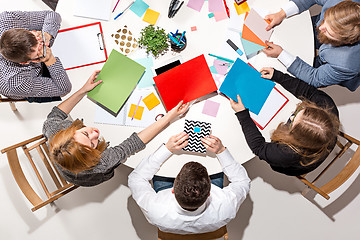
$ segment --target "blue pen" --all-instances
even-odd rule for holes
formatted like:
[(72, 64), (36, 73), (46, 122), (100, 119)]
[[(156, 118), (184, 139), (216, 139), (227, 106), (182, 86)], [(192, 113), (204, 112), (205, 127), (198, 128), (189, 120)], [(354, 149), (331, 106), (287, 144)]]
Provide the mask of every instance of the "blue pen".
[(176, 38), (173, 37), (173, 34), (169, 34), (169, 37), (171, 40), (172, 41), (178, 46), (181, 45), (177, 42)]
[[(177, 35), (171, 32), (170, 31), (169, 38), (178, 45), (181, 44), (181, 43), (179, 43), (177, 39)], [(180, 41), (184, 44), (185, 44), (184, 40), (182, 40)]]
[(121, 12), (113, 19), (115, 20), (120, 16), (127, 10), (133, 5), (131, 4), (134, 4), (135, 1), (133, 1), (133, 2)]
[(180, 39), (179, 39), (178, 43), (181, 43), (179, 42), (183, 40), (183, 37), (186, 32), (187, 31), (183, 31), (183, 32)]

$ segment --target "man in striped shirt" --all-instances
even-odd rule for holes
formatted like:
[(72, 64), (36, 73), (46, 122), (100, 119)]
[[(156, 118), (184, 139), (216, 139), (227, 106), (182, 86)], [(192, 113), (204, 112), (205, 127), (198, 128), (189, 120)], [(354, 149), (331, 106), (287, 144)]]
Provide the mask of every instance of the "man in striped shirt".
[(50, 48), (52, 45), (60, 27), (61, 18), (59, 14), (52, 11), (43, 11), (25, 12), (16, 11), (12, 12), (0, 12), (0, 94), (15, 99), (25, 99), (31, 102), (46, 102), (60, 100), (59, 96), (63, 96), (71, 91), (71, 84), (59, 58), (53, 56)]

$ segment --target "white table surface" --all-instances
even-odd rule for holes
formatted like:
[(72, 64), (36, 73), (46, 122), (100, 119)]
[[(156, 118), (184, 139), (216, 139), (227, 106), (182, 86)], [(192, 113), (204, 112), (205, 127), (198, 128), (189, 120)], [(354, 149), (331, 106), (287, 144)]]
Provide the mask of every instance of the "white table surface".
[[(229, 19), (217, 22), (208, 18), (208, 7), (206, 1), (200, 13), (187, 7), (187, 0), (174, 18), (170, 19), (167, 16), (170, 0), (152, 0), (147, 2), (153, 10), (161, 13), (156, 25), (163, 28), (168, 32), (178, 29), (185, 30), (188, 43), (186, 49), (180, 54), (184, 62), (204, 53), (209, 66), (213, 64), (214, 58), (208, 56), (208, 53), (218, 53), (220, 46), (224, 43)], [(229, 149), (236, 160), (243, 163), (255, 157), (249, 148), (242, 133), (240, 125), (231, 108), (228, 100), (224, 97), (217, 95), (209, 99), (221, 103), (217, 118), (201, 114), (204, 101), (194, 104), (184, 118), (175, 121), (150, 142), (144, 150), (130, 157), (125, 164), (133, 168), (137, 166), (144, 157), (150, 155), (163, 143), (167, 141), (169, 137), (182, 131), (186, 119), (206, 121), (212, 123), (212, 134), (220, 138), (225, 146)], [(280, 45), (289, 52), (301, 58), (308, 63), (312, 63), (314, 50), (313, 45), (313, 35), (310, 15), (308, 11), (286, 20), (275, 29), (270, 41)], [(85, 98), (70, 112), (73, 118), (84, 118), (85, 125), (98, 127), (106, 141), (110, 141), (112, 146), (116, 145), (131, 135), (134, 131), (139, 132), (142, 128), (93, 123), (96, 105)], [(112, 19), (132, 1), (124, 0), (119, 3), (110, 21), (101, 21), (103, 29), (106, 47), (108, 52), (117, 47), (110, 35), (118, 29), (126, 25), (137, 38), (140, 30), (149, 24), (129, 10), (117, 20)], [(222, 170), (214, 154), (203, 155), (184, 152), (180, 154), (176, 154), (163, 164), (158, 174), (164, 176), (175, 177), (185, 162), (197, 161), (205, 165), (211, 175)], [(73, 16), (74, 0), (60, 0), (56, 10), (62, 17), (62, 28), (68, 28), (98, 21), (98, 20)], [(269, 140), (271, 131), (275, 129), (280, 122), (287, 120), (299, 100), (285, 90), (280, 85), (276, 86), (290, 100), (265, 129), (261, 131), (264, 137)], [(90, 66), (67, 71), (73, 86), (72, 94), (81, 87), (95, 69), (101, 69), (102, 64)], [(285, 67), (276, 59), (268, 58), (261, 52), (252, 63), (256, 69), (266, 66), (270, 66), (285, 72)], [(287, 0), (275, 0), (271, 1), (261, 0), (248, 0), (250, 6), (269, 10), (273, 12), (277, 11)], [(132, 58), (146, 57), (145, 50), (138, 50), (128, 56)], [(154, 61), (160, 62), (175, 56), (171, 51)], [(227, 0), (228, 8), (233, 8), (233, 1)], [(189, 27), (196, 26), (198, 31), (191, 32)]]

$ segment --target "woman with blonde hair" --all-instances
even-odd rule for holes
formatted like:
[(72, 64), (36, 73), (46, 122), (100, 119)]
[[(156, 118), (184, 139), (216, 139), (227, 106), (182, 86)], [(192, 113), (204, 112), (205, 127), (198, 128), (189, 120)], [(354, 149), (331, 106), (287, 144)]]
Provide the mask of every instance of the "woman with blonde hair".
[(304, 100), (297, 107), (292, 115), (286, 123), (280, 123), (271, 136), (271, 142), (266, 142), (264, 138), (250, 117), (249, 110), (244, 107), (238, 95), (238, 103), (230, 99), (232, 108), (236, 111), (236, 115), (240, 123), (247, 142), (253, 153), (263, 160), (270, 164), (271, 168), (276, 171), (288, 175), (301, 175), (310, 172), (320, 165), (326, 158), (335, 146), (339, 127), (338, 110), (333, 100), (325, 93), (306, 83), (287, 74), (282, 73), (272, 68), (261, 68), (262, 77), (269, 79), (278, 83), (298, 98)]
[(165, 115), (156, 122), (138, 133), (134, 133), (126, 140), (114, 147), (108, 147), (104, 139), (99, 138), (99, 130), (95, 128), (85, 126), (81, 120), (76, 120), (73, 122), (67, 119), (68, 115), (80, 100), (91, 90), (101, 83), (101, 80), (94, 82), (99, 71), (95, 71), (90, 77), (81, 89), (76, 92), (70, 97), (57, 106), (53, 108), (43, 125), (43, 133), (49, 140), (52, 161), (55, 163), (55, 166), (67, 181), (80, 186), (94, 186), (110, 179), (114, 174), (114, 170), (131, 155), (145, 148), (145, 144), (149, 142), (154, 137), (175, 118), (186, 112), (188, 108), (189, 104), (182, 104), (182, 101)]

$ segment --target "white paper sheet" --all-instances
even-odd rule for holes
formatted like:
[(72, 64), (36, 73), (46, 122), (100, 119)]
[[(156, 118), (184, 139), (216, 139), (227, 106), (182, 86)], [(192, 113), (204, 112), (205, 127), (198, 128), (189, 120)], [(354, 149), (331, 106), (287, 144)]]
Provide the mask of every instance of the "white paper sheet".
[(251, 112), (250, 113), (251, 118), (254, 120), (261, 129), (264, 129), (268, 124), (274, 117), (282, 108), (288, 101), (288, 99), (283, 95), (280, 92), (275, 86), (270, 93), (265, 103), (260, 111), (258, 115), (255, 114)]
[(105, 52), (103, 40), (100, 29), (99, 23), (90, 26), (82, 27), (75, 28), (71, 30), (63, 29), (65, 30), (60, 30), (54, 43), (52, 47), (52, 51), (55, 57), (59, 57), (65, 69), (66, 70), (86, 65), (90, 65), (96, 63), (105, 62), (107, 58)]
[(113, 0), (76, 0), (75, 2), (74, 11), (74, 15), (77, 16), (91, 18), (97, 19), (104, 20), (108, 21), (110, 19), (111, 11), (112, 4)]

